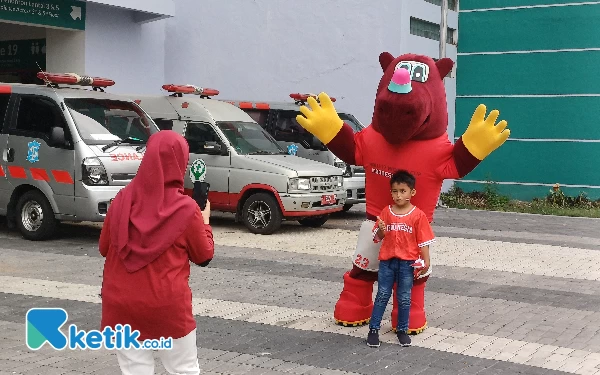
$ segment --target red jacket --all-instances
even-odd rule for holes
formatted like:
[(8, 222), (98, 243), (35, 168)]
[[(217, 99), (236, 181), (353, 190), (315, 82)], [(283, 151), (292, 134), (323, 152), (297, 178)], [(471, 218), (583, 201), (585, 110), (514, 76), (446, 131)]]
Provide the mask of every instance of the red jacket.
[(154, 261), (138, 271), (130, 273), (126, 270), (115, 249), (110, 242), (109, 217), (106, 218), (100, 237), (99, 247), (101, 255), (106, 257), (102, 289), (102, 312), (101, 329), (109, 326), (114, 329), (116, 324), (129, 324), (133, 330), (140, 330), (139, 341), (171, 337), (174, 339), (183, 337), (197, 327), (192, 312), (192, 293), (188, 283), (190, 272), (190, 261), (196, 264), (202, 264), (212, 259), (214, 254), (214, 244), (211, 226), (204, 224), (199, 207), (186, 230), (167, 251), (163, 253)]

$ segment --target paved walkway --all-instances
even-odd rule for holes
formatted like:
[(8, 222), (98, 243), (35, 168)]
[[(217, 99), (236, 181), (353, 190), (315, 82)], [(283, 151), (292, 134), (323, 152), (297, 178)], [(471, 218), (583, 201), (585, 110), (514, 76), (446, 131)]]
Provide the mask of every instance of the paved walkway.
[[(413, 338), (413, 348), (400, 348), (388, 320), (383, 323), (383, 345), (376, 350), (365, 346), (366, 327), (348, 328), (335, 325), (332, 318), (333, 307), (342, 288), (342, 275), (349, 268), (358, 228), (364, 214), (360, 206), (348, 213), (337, 216), (318, 229), (304, 228), (294, 223), (286, 224), (281, 232), (268, 237), (252, 235), (225, 215), (213, 220), (217, 244), (215, 260), (206, 268), (194, 267), (190, 280), (194, 295), (194, 311), (198, 325), (199, 355), (203, 374), (561, 374), (600, 374), (600, 220), (564, 218), (444, 209), (437, 211), (434, 226), (438, 241), (432, 248), (433, 274), (426, 287), (426, 306), (429, 328)], [(98, 329), (100, 317), (99, 294), (103, 262), (97, 251), (98, 225), (68, 225), (59, 239), (42, 243), (24, 241), (15, 233), (0, 228), (0, 374), (119, 374), (116, 358), (111, 351), (55, 351), (46, 347), (34, 353), (25, 347), (25, 312), (32, 307), (64, 307), (69, 313), (69, 323), (76, 323), (80, 329)], [(157, 373), (165, 372), (157, 360)]]

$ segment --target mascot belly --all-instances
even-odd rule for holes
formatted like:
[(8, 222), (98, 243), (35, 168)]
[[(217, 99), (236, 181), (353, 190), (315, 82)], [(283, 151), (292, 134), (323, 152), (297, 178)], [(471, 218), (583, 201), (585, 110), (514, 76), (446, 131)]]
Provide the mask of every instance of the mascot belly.
[[(319, 95), (319, 103), (313, 98), (308, 99), (309, 108), (304, 106), (300, 108), (302, 114), (297, 117), (298, 122), (321, 141), (339, 158), (348, 164), (364, 166), (366, 175), (366, 207), (367, 217), (360, 230), (356, 251), (352, 256), (353, 268), (343, 275), (344, 286), (334, 310), (334, 319), (342, 325), (359, 325), (369, 322), (373, 306), (372, 296), (374, 283), (377, 279), (379, 245), (373, 242), (371, 230), (375, 219), (385, 206), (393, 203), (389, 189), (389, 179), (394, 172), (400, 169), (407, 170), (415, 176), (417, 193), (411, 202), (423, 211), (431, 223), (444, 179), (460, 179), (470, 172), (486, 157), (505, 142), (510, 133), (506, 121), (496, 122), (500, 112), (493, 110), (486, 119), (486, 108), (483, 104), (478, 106), (465, 133), (452, 145), (447, 134), (448, 119), (446, 96), (443, 78), (452, 70), (453, 62), (446, 58), (436, 61), (427, 56), (407, 54), (395, 58), (385, 51), (379, 58), (383, 73), (376, 94), (373, 118), (370, 126), (355, 134), (352, 129), (340, 119), (329, 97), (324, 92)], [(420, 333), (427, 324), (424, 307), (424, 296), (425, 284), (431, 271), (431, 266), (428, 273), (416, 279), (411, 294), (412, 298), (409, 320), (409, 333)], [(397, 302), (395, 296), (391, 322), (394, 329), (397, 325)]]

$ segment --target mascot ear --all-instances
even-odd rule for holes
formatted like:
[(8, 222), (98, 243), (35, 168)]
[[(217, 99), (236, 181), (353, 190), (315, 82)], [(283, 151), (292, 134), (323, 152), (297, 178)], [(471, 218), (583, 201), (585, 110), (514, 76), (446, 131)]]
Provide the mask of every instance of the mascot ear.
[(446, 77), (448, 73), (452, 70), (454, 63), (450, 58), (442, 58), (435, 63), (440, 75), (442, 79)]
[(385, 72), (387, 68), (392, 62), (394, 59), (393, 55), (392, 55), (388, 52), (384, 52), (380, 54), (379, 59), (380, 64), (383, 71)]

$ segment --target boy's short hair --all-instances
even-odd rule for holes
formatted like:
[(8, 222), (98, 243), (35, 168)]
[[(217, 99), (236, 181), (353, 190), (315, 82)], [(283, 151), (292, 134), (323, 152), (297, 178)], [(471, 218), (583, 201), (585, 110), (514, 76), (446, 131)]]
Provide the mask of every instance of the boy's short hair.
[(412, 174), (405, 170), (398, 170), (391, 176), (390, 183), (390, 187), (395, 183), (405, 183), (410, 189), (414, 189), (415, 187), (416, 180), (414, 176)]

